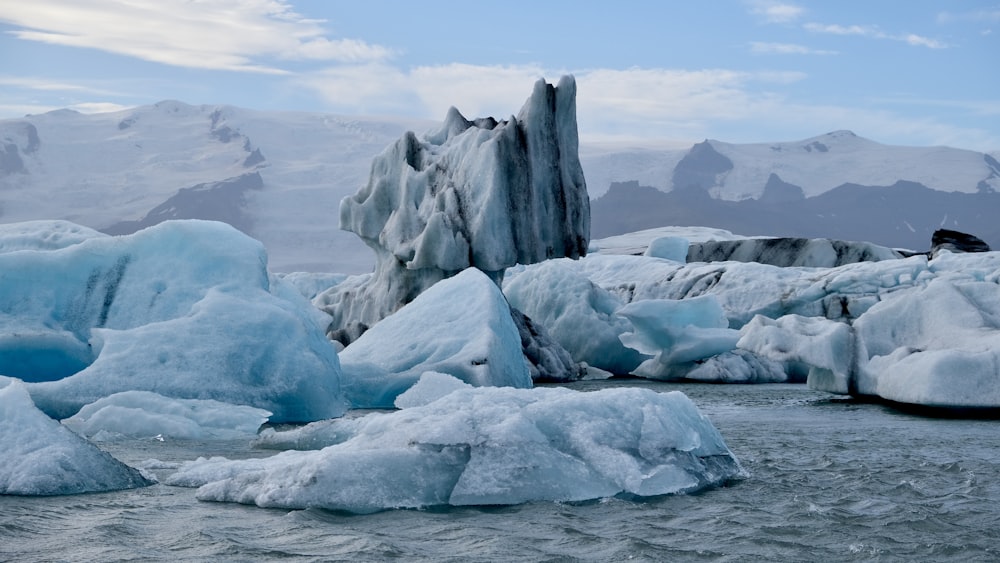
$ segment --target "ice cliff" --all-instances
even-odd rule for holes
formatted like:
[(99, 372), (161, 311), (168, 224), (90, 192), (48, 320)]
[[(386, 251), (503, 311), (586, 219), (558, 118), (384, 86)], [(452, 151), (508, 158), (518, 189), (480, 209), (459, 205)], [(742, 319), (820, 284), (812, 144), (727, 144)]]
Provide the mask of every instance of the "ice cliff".
[(377, 322), (402, 307), (434, 283), (474, 266), (499, 283), (507, 267), (561, 257), (577, 258), (586, 254), (589, 236), (589, 201), (578, 155), (574, 78), (564, 76), (555, 87), (539, 79), (519, 115), (500, 121), (490, 118), (468, 120), (452, 107), (440, 129), (419, 138), (410, 131), (374, 159), (368, 184), (354, 195), (341, 201), (340, 227), (355, 233), (376, 253), (377, 264), (372, 276), (341, 284), (317, 298), (317, 303), (333, 317), (331, 336), (347, 344)]

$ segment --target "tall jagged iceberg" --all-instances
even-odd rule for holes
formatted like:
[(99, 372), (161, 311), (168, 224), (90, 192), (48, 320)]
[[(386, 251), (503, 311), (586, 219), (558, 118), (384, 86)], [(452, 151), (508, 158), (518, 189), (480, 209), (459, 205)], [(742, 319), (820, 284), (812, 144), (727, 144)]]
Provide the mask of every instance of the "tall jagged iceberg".
[(577, 258), (586, 254), (589, 238), (589, 200), (579, 159), (574, 77), (564, 76), (555, 87), (540, 79), (519, 114), (501, 122), (489, 117), (470, 121), (451, 107), (441, 129), (419, 138), (410, 131), (374, 159), (368, 184), (353, 196), (343, 199), (340, 210), (340, 227), (358, 234), (377, 254), (377, 265), (371, 277), (339, 285), (316, 301), (334, 317), (330, 335), (346, 343), (411, 300), (432, 285), (469, 267), (477, 267), (499, 283), (506, 268), (559, 257)]

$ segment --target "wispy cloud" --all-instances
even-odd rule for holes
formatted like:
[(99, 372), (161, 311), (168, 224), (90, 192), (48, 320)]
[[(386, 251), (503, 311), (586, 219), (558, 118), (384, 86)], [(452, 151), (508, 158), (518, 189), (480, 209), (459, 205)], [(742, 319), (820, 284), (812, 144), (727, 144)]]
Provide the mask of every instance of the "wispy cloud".
[(824, 55), (835, 55), (838, 51), (814, 49), (806, 46), (796, 44), (765, 42), (751, 42), (750, 45), (751, 52), (758, 54), (783, 54)]
[(803, 8), (795, 4), (773, 0), (750, 0), (748, 4), (751, 13), (769, 23), (787, 23), (792, 22), (800, 18), (806, 12)]
[(803, 28), (810, 32), (817, 33), (849, 36), (862, 36), (871, 38), (904, 42), (914, 46), (920, 46), (935, 49), (944, 49), (950, 46), (945, 42), (911, 33), (897, 34), (886, 33), (876, 26), (868, 25), (854, 25), (824, 24), (811, 22), (803, 25)]
[(279, 74), (288, 73), (274, 62), (282, 60), (316, 60), (354, 63), (384, 60), (392, 55), (389, 49), (356, 39), (328, 37), (319, 20), (307, 19), (294, 12), (284, 0), (203, 0), (196, 2), (163, 2), (159, 0), (33, 0), (29, 2), (9, 3), (0, 14), (0, 21), (16, 27), (10, 33), (20, 39), (67, 46), (90, 48), (149, 61), (181, 67)]
[(46, 78), (7, 76), (0, 75), (0, 86), (28, 90), (47, 92), (63, 92), (104, 96), (115, 96), (120, 94), (110, 90), (79, 84), (59, 81)]
[[(705, 133), (705, 124), (714, 120), (737, 120), (749, 117), (763, 108), (780, 106), (781, 97), (767, 88), (802, 80), (806, 75), (795, 72), (743, 72), (723, 69), (691, 70), (630, 68), (626, 69), (591, 69), (573, 70), (579, 86), (577, 104), (581, 131), (598, 131), (607, 136), (625, 134), (635, 137), (696, 137)], [(564, 69), (548, 69), (535, 65), (488, 66), (460, 64), (418, 67), (410, 70), (380, 64), (333, 68), (296, 79), (301, 86), (314, 90), (328, 102), (331, 111), (348, 112), (413, 114), (414, 107), (422, 108), (419, 118), (441, 119), (452, 104), (468, 117), (494, 116), (500, 118), (507, 117), (519, 109), (534, 82), (543, 77), (552, 79), (568, 71)]]
[(1000, 23), (1000, 7), (996, 7), (990, 9), (961, 12), (942, 12), (937, 15), (937, 21), (942, 24), (956, 22), (973, 22)]

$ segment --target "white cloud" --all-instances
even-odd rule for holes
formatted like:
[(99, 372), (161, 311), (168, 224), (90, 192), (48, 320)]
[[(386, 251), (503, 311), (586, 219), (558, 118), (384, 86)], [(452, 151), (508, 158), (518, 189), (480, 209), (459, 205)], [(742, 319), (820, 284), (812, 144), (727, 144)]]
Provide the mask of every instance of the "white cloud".
[(0, 76), (0, 86), (30, 90), (51, 92), (55, 91), (72, 92), (100, 95), (112, 95), (113, 93), (106, 90), (97, 89), (82, 85), (56, 81), (45, 78), (6, 76)]
[(352, 63), (383, 60), (392, 54), (387, 48), (354, 39), (333, 39), (326, 37), (320, 21), (307, 19), (295, 13), (284, 0), (201, 0), (186, 2), (165, 2), (158, 0), (33, 0), (29, 2), (9, 3), (0, 14), (0, 20), (17, 28), (9, 32), (20, 39), (67, 46), (90, 48), (174, 66), (207, 69), (282, 74), (287, 72), (274, 64), (274, 60), (322, 60)]
[(933, 49), (940, 49), (947, 48), (947, 44), (937, 40), (913, 34), (907, 34), (899, 39), (904, 41), (911, 45), (927, 47)]
[(752, 0), (749, 2), (750, 12), (770, 23), (786, 23), (794, 21), (801, 17), (806, 12), (803, 8), (794, 4), (776, 1), (777, 0)]
[(955, 12), (942, 12), (938, 14), (937, 19), (938, 23), (967, 22), (1000, 22), (1000, 7), (996, 8), (974, 11), (954, 13)]
[(820, 50), (797, 44), (762, 42), (750, 42), (751, 52), (758, 54), (800, 54), (823, 55), (834, 55), (838, 52), (830, 50)]
[(852, 35), (904, 42), (910, 45), (938, 49), (949, 48), (948, 44), (938, 40), (911, 33), (901, 34), (891, 34), (881, 31), (877, 26), (863, 25), (852, 25), (846, 26), (835, 24), (823, 24), (811, 22), (803, 25), (803, 28), (810, 32), (837, 35)]
[[(710, 122), (721, 120), (733, 121), (752, 118), (757, 113), (779, 111), (782, 96), (767, 90), (768, 85), (786, 84), (804, 79), (804, 74), (792, 72), (749, 73), (722, 69), (691, 71), (686, 70), (633, 68), (629, 69), (587, 69), (573, 71), (578, 83), (577, 108), (581, 134), (598, 134), (606, 138), (630, 137), (689, 138), (704, 135)], [(535, 65), (487, 66), (459, 64), (418, 67), (408, 71), (381, 64), (334, 68), (301, 78), (298, 83), (319, 93), (328, 103), (331, 111), (351, 113), (396, 114), (442, 120), (449, 106), (454, 105), (468, 118), (489, 116), (504, 118), (517, 112), (539, 78), (554, 80), (567, 71), (547, 69)]]
[(856, 25), (844, 26), (836, 24), (823, 24), (812, 22), (803, 25), (806, 30), (812, 32), (839, 35), (877, 36), (880, 32), (874, 26), (866, 26)]

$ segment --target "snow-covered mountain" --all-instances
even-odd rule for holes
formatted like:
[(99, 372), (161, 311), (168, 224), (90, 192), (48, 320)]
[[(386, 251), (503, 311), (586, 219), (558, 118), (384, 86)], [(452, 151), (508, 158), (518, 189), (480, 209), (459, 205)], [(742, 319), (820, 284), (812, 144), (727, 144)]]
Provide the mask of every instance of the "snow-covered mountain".
[[(64, 219), (110, 233), (128, 233), (169, 218), (203, 218), (224, 220), (264, 242), (275, 271), (332, 271), (356, 273), (372, 270), (376, 257), (355, 234), (339, 230), (339, 201), (366, 184), (372, 160), (409, 129), (419, 134), (438, 128), (440, 122), (310, 113), (252, 111), (229, 106), (195, 105), (168, 101), (118, 112), (86, 115), (67, 110), (0, 121), (0, 223), (40, 219)], [(612, 182), (634, 181), (666, 193), (676, 188), (696, 188), (715, 202), (734, 202), (761, 197), (781, 200), (818, 196), (845, 184), (889, 187), (899, 181), (915, 183), (934, 191), (973, 194), (1000, 190), (1000, 164), (994, 155), (944, 147), (903, 147), (882, 145), (843, 130), (805, 140), (785, 143), (733, 144), (710, 140), (682, 150), (623, 149), (581, 144), (580, 157), (592, 199), (606, 194)], [(655, 224), (633, 225), (626, 220), (636, 213), (627, 206), (609, 210), (599, 205), (595, 208), (595, 237), (666, 224), (671, 219), (650, 207)], [(722, 227), (746, 234), (771, 234), (754, 226), (752, 232), (708, 214), (698, 218), (708, 226)], [(861, 231), (809, 234), (850, 239), (867, 237)], [(781, 227), (786, 216), (768, 211), (766, 225)], [(953, 213), (947, 227), (963, 229)], [(920, 230), (910, 222), (893, 228)], [(605, 219), (622, 226), (608, 231)]]
[(272, 267), (279, 271), (306, 270), (356, 272), (370, 270), (375, 257), (355, 234), (338, 230), (339, 201), (366, 183), (372, 158), (408, 130), (425, 131), (436, 123), (397, 119), (357, 118), (325, 114), (253, 111), (226, 106), (193, 106), (174, 101), (168, 101), (119, 112), (86, 115), (67, 110), (0, 121), (0, 223), (49, 218), (64, 219), (119, 235), (170, 218), (223, 219), (265, 243)]
[(804, 197), (814, 197), (844, 184), (888, 186), (900, 180), (918, 183), (937, 191), (972, 193), (991, 190), (1000, 191), (1000, 162), (994, 155), (947, 147), (916, 147), (884, 145), (842, 130), (799, 141), (775, 143), (734, 144), (709, 139), (683, 150), (657, 151), (643, 149), (592, 151), (583, 155), (591, 197), (600, 197), (613, 182), (636, 181), (666, 192), (677, 189), (696, 188), (707, 191), (713, 198), (734, 201), (762, 197), (773, 174), (783, 182), (800, 188)]

